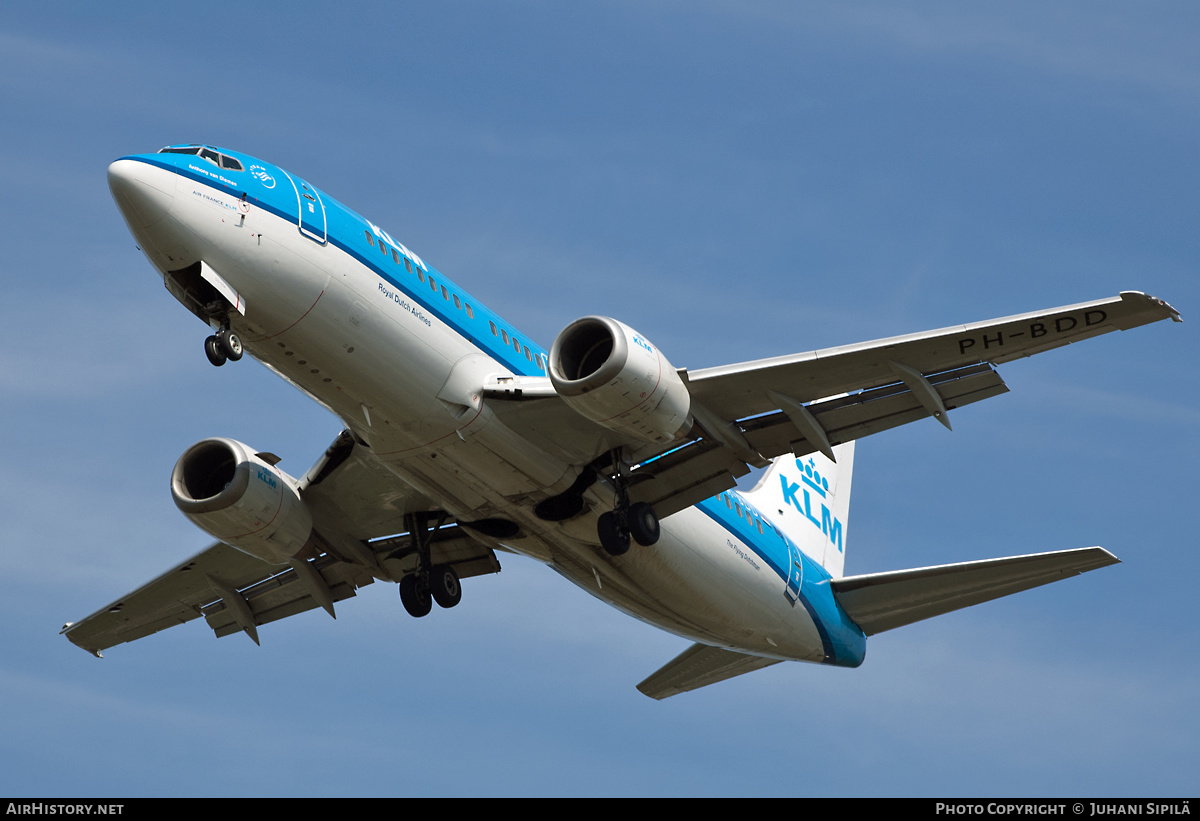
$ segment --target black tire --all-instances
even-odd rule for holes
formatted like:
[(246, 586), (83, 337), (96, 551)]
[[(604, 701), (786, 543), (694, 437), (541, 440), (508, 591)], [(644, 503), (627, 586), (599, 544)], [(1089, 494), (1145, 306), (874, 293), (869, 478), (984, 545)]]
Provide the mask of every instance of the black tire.
[(601, 515), (598, 520), (597, 530), (601, 545), (609, 555), (618, 556), (625, 554), (630, 548), (630, 534), (628, 530), (620, 525), (614, 513), (608, 512)]
[(628, 514), (628, 523), (631, 536), (639, 545), (648, 546), (655, 544), (659, 539), (661, 531), (658, 518), (652, 506), (647, 503), (639, 502), (630, 506)]
[(433, 603), (427, 579), (423, 578), (420, 573), (404, 576), (399, 585), (399, 593), (401, 601), (406, 611), (415, 618), (420, 618), (427, 615), (431, 612)]
[(217, 337), (215, 336), (210, 336), (206, 338), (204, 345), (205, 354), (212, 365), (219, 367), (225, 364), (227, 358)]
[(243, 357), (244, 349), (240, 337), (230, 329), (226, 329), (218, 334), (217, 338), (220, 344), (221, 350), (227, 359), (231, 361), (238, 361)]
[(433, 600), (442, 608), (452, 608), (461, 601), (462, 593), (459, 577), (453, 568), (447, 565), (433, 567), (430, 573), (430, 588)]

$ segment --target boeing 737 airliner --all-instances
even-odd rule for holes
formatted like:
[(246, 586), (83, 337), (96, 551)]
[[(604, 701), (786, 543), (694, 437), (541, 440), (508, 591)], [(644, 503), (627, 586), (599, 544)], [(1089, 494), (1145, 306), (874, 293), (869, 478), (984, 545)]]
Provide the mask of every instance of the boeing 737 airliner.
[[(930, 416), (949, 428), (948, 411), (1007, 391), (993, 366), (1114, 330), (1180, 317), (1169, 304), (1139, 292), (975, 324), (697, 371), (677, 370), (645, 335), (610, 317), (589, 316), (570, 323), (546, 351), (384, 230), (282, 168), (240, 153), (202, 144), (119, 158), (108, 169), (109, 186), (131, 232), (173, 296), (212, 329), (202, 347), (217, 367), (250, 353), (338, 416), (345, 429), (307, 472), (295, 478), (279, 468), (280, 457), (227, 438), (204, 439), (185, 451), (170, 477), (175, 504), (218, 542), (62, 632), (92, 654), (202, 616), (218, 636), (242, 631), (258, 642), (258, 626), (320, 606), (328, 612), (374, 580), (397, 583), (403, 608), (416, 617), (459, 603), (461, 579), (500, 571), (498, 553), (515, 552), (537, 559), (605, 602), (695, 643), (638, 686), (649, 697), (664, 698), (790, 659), (857, 667), (869, 635), (1117, 562), (1099, 547), (849, 577), (843, 575), (855, 439)], [(734, 489), (751, 468), (767, 468), (750, 493)]]

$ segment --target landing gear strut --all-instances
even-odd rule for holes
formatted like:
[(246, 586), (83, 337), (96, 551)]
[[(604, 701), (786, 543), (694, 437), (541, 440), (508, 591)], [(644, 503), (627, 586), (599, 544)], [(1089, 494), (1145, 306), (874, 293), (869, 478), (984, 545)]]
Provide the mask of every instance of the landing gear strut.
[(644, 502), (630, 503), (624, 466), (620, 460), (618, 451), (614, 451), (611, 478), (615, 486), (618, 498), (615, 509), (600, 515), (597, 525), (597, 533), (602, 546), (607, 553), (614, 556), (622, 555), (628, 551), (632, 540), (643, 546), (651, 546), (658, 541), (660, 534), (659, 520), (652, 506)]
[(430, 614), (434, 602), (443, 608), (452, 608), (461, 601), (462, 593), (459, 577), (451, 565), (432, 566), (430, 546), (432, 534), (445, 520), (444, 512), (431, 528), (429, 514), (406, 514), (404, 518), (412, 539), (412, 548), (418, 555), (418, 570), (402, 578), (399, 585), (399, 595), (404, 608), (411, 615), (418, 618)]

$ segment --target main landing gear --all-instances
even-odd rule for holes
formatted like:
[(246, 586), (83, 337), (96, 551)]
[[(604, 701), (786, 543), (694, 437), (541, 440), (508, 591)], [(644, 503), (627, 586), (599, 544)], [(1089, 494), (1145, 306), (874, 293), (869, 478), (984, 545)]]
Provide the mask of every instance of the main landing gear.
[(615, 556), (623, 555), (629, 550), (632, 540), (643, 546), (651, 546), (659, 540), (661, 530), (658, 517), (652, 506), (645, 502), (630, 503), (626, 478), (618, 453), (613, 453), (613, 471), (610, 477), (616, 488), (618, 502), (614, 509), (601, 515), (598, 520), (597, 531), (601, 545), (608, 554)]
[(427, 572), (417, 572), (403, 577), (399, 585), (399, 594), (402, 604), (407, 612), (414, 617), (419, 618), (429, 614), (435, 601), (441, 608), (452, 608), (461, 601), (462, 591), (457, 573), (449, 565), (440, 565)]
[(598, 534), (602, 547), (612, 556), (622, 555), (628, 551), (631, 545), (631, 539), (641, 545), (648, 546), (655, 544), (660, 536), (659, 520), (652, 506), (642, 501), (625, 507), (619, 507), (600, 516), (597, 525)]
[(217, 333), (206, 338), (204, 345), (206, 355), (211, 364), (220, 367), (227, 361), (237, 361), (242, 358), (244, 351), (240, 337), (226, 325)]
[(432, 566), (430, 544), (433, 531), (440, 527), (445, 518), (444, 513), (431, 529), (429, 514), (406, 514), (404, 518), (412, 539), (412, 547), (405, 550), (415, 550), (418, 557), (418, 571), (402, 577), (399, 586), (399, 595), (403, 606), (410, 615), (419, 618), (431, 613), (433, 602), (443, 608), (455, 607), (461, 600), (462, 592), (459, 577), (451, 565)]

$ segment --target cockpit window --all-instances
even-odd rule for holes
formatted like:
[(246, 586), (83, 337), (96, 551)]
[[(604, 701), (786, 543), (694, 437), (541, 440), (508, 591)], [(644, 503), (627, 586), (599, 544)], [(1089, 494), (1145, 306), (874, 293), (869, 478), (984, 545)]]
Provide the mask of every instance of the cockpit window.
[(242, 163), (235, 158), (225, 155), (203, 146), (191, 145), (193, 146), (167, 147), (160, 149), (158, 153), (170, 153), (194, 155), (199, 155), (221, 168), (239, 171), (245, 170)]

